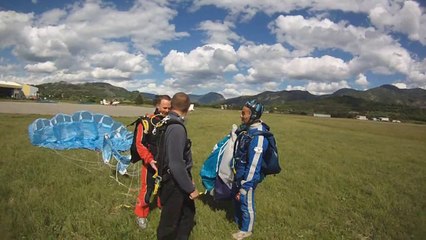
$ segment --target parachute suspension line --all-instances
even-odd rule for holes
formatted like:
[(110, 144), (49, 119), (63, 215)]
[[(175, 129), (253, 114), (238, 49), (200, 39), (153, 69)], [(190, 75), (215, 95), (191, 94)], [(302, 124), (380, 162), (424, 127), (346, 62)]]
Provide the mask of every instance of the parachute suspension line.
[(73, 162), (74, 161), (70, 161), (73, 159), (69, 157), (59, 153), (57, 150), (53, 149), (50, 149), (57, 154), (63, 158), (61, 159), (63, 159), (70, 163), (74, 165), (91, 173), (92, 171), (85, 167), (83, 167), (83, 166)]
[[(134, 196), (130, 194), (130, 193), (138, 191), (138, 189), (135, 189), (131, 187), (134, 185), (134, 178), (140, 176), (139, 174), (135, 174), (131, 175), (127, 174), (131, 179), (129, 185), (124, 184), (124, 183), (119, 180), (119, 175), (118, 171), (115, 171), (115, 176), (109, 176), (113, 179), (121, 186), (127, 188), (127, 193), (120, 193), (127, 196), (134, 197)], [(133, 164), (132, 168), (134, 168), (133, 172), (136, 172), (138, 169), (135, 168), (138, 168), (137, 164)], [(141, 180), (138, 180), (138, 184), (139, 182)], [(140, 168), (139, 167), (139, 172), (140, 172)], [(139, 177), (138, 179), (140, 179)]]
[[(132, 188), (134, 183), (134, 178), (138, 176), (139, 176), (139, 174), (135, 174), (134, 172), (137, 171), (137, 165), (133, 164), (132, 168), (133, 168), (133, 174), (131, 176), (130, 174), (128, 175), (132, 178), (131, 179), (130, 183), (128, 187), (128, 191), (127, 194), (130, 194), (132, 192), (138, 191)], [(140, 168), (139, 171), (140, 173)]]
[(70, 160), (72, 160), (78, 162), (91, 164), (96, 165), (100, 164), (97, 162), (95, 162), (87, 160), (83, 160), (80, 158), (68, 156), (65, 154), (59, 153), (61, 152), (55, 149), (49, 149), (51, 150), (62, 157), (66, 158)]
[[(52, 149), (48, 148), (52, 151), (61, 157), (61, 158), (70, 162), (74, 165), (84, 169), (90, 172), (95, 171), (100, 171), (102, 167), (102, 166), (97, 160), (96, 162), (85, 160), (81, 160), (81, 158), (73, 157), (66, 155), (55, 149)], [(99, 159), (100, 154), (101, 153), (97, 152), (97, 159)], [(84, 163), (87, 165), (89, 165), (89, 168), (83, 166), (83, 162)], [(78, 164), (74, 162), (79, 162), (82, 164)]]

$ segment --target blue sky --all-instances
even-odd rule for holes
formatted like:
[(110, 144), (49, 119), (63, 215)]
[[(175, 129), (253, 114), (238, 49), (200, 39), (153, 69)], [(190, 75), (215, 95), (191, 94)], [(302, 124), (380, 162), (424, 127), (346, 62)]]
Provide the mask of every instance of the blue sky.
[(74, 83), (91, 82), (105, 82), (131, 90), (162, 94), (172, 94), (179, 91), (195, 94), (204, 94), (212, 91), (220, 93), (228, 98), (244, 95), (253, 95), (264, 91), (305, 90), (315, 94), (329, 94), (341, 88), (367, 89), (386, 84), (393, 84), (401, 88), (426, 88), (426, 18), (425, 5), (419, 1), (385, 0), (336, 1), (298, 0), (278, 1), (212, 0), (100, 1), (96, 0), (76, 1), (46, 0), (0, 0), (0, 80), (34, 84), (59, 81)]

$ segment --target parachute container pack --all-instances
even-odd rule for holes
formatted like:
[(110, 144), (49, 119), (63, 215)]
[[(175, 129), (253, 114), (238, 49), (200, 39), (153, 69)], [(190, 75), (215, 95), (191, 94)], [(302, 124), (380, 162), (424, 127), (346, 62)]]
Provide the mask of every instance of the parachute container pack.
[(109, 163), (113, 155), (118, 162), (117, 168), (122, 174), (126, 172), (126, 169), (130, 162), (130, 155), (124, 155), (120, 152), (128, 151), (132, 143), (133, 133), (128, 131), (124, 125), (114, 120), (108, 115), (93, 113), (86, 111), (79, 111), (70, 115), (59, 113), (50, 119), (42, 118), (37, 119), (29, 125), (28, 130), (30, 140), (33, 145), (57, 150), (76, 149), (85, 149), (101, 151), (104, 163)]

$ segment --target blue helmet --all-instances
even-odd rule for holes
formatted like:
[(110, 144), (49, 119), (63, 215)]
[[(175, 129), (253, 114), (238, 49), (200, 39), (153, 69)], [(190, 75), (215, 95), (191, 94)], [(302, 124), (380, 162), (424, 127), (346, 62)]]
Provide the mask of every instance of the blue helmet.
[(260, 103), (253, 99), (246, 102), (244, 106), (249, 108), (251, 110), (250, 121), (252, 122), (256, 120), (260, 119), (264, 110), (264, 106)]

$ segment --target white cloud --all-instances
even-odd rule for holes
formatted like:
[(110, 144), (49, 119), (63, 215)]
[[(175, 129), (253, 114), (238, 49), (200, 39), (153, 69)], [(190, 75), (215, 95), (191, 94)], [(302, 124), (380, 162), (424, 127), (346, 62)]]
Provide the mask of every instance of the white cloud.
[(219, 8), (226, 9), (232, 18), (236, 18), (240, 17), (246, 22), (259, 12), (263, 12), (269, 15), (272, 15), (276, 13), (289, 13), (294, 10), (308, 9), (312, 11), (339, 10), (346, 12), (362, 12), (366, 13), (376, 5), (382, 5), (386, 4), (394, 5), (401, 1), (396, 1), (389, 3), (388, 0), (377, 0), (373, 1), (369, 0), (345, 1), (338, 1), (298, 0), (288, 0), (284, 1), (270, 0), (257, 1), (237, 0), (195, 0), (193, 3), (193, 9), (196, 10), (202, 7), (202, 6), (213, 5)]
[(236, 70), (237, 56), (235, 51), (232, 46), (221, 44), (209, 44), (197, 48), (188, 53), (180, 52), (173, 50), (162, 60), (165, 72), (169, 74), (174, 78), (173, 82), (174, 86), (186, 86), (186, 88), (207, 88), (218, 84), (222, 84), (223, 80), (223, 74), (228, 71), (232, 71)]
[(124, 72), (118, 69), (111, 69), (95, 68), (91, 73), (94, 78), (99, 79), (129, 79), (131, 75), (129, 72)]
[(145, 74), (149, 72), (151, 67), (149, 63), (146, 59), (142, 54), (131, 54), (127, 52), (123, 51), (115, 51), (111, 52), (107, 52), (96, 54), (90, 56), (90, 62), (92, 66), (103, 68), (115, 68), (121, 71), (126, 72), (139, 72)]
[(422, 10), (417, 2), (413, 1), (404, 1), (401, 7), (398, 5), (377, 5), (369, 11), (369, 17), (372, 23), (378, 28), (383, 31), (387, 31), (387, 30), (399, 32), (406, 34), (412, 40), (416, 40), (420, 42), (424, 45), (426, 45), (426, 13)]
[(273, 60), (279, 60), (283, 58), (290, 57), (292, 56), (290, 52), (280, 44), (276, 44), (272, 45), (260, 44), (262, 45), (253, 45), (241, 46), (237, 51), (239, 59), (246, 62), (251, 62), (254, 60), (258, 61)]
[(262, 44), (257, 46), (254, 45), (242, 46), (238, 49), (237, 53), (239, 58), (242, 62), (241, 65), (247, 67), (247, 75), (245, 76), (241, 73), (234, 76), (234, 80), (240, 82), (253, 83), (251, 84), (280, 81), (283, 76), (283, 65), (288, 61), (288, 57), (290, 57), (290, 53), (281, 44), (269, 45)]
[(260, 93), (258, 92), (264, 90), (261, 88), (253, 88), (253, 86), (245, 85), (246, 84), (232, 83), (227, 83), (226, 85), (225, 83), (223, 90), (219, 92), (226, 98), (231, 98), (240, 96), (245, 95), (254, 95)]
[(0, 67), (0, 71), (1, 75), (11, 73), (17, 70), (18, 68), (18, 66), (13, 64), (1, 64)]
[(241, 42), (245, 41), (243, 37), (241, 37), (231, 30), (236, 27), (235, 26), (234, 24), (228, 21), (223, 22), (207, 20), (200, 23), (198, 27), (198, 30), (205, 31), (207, 36), (205, 43), (213, 43), (228, 44), (232, 45), (233, 42)]
[(242, 95), (240, 91), (239, 91), (234, 88), (226, 88), (220, 92), (225, 98), (232, 98), (237, 97)]
[(90, 74), (85, 71), (74, 72), (70, 73), (64, 70), (60, 70), (49, 74), (43, 74), (43, 75), (31, 73), (25, 76), (11, 75), (6, 75), (4, 76), (0, 75), (0, 80), (5, 80), (28, 84), (28, 83), (36, 85), (49, 82), (57, 82), (58, 80), (75, 83), (81, 83), (89, 81), (91, 79), (89, 75)]
[(357, 84), (365, 89), (365, 87), (366, 89), (369, 83), (366, 76), (363, 74), (359, 74), (356, 79), (355, 82)]
[(41, 15), (38, 20), (38, 24), (36, 24), (42, 26), (49, 25), (59, 25), (61, 21), (63, 21), (67, 14), (67, 13), (65, 10), (61, 9), (52, 9), (41, 14)]
[(354, 57), (349, 64), (350, 72), (355, 75), (370, 70), (374, 72), (388, 74), (397, 72), (408, 74), (412, 60), (407, 50), (403, 48), (390, 36), (379, 32), (371, 28), (356, 27), (342, 23), (334, 23), (327, 19), (319, 20), (315, 18), (306, 19), (302, 16), (279, 16), (270, 26), (272, 32), (275, 33), (278, 41), (287, 43), (309, 55), (314, 49), (339, 49), (345, 52), (351, 53)]
[[(136, 2), (128, 11), (117, 10), (113, 4), (95, 1), (76, 2), (61, 9), (53, 9), (40, 15), (18, 13), (11, 11), (0, 11), (0, 49), (11, 47), (13, 53), (18, 59), (27, 63), (23, 65), (33, 74), (56, 70), (67, 75), (62, 76), (73, 81), (80, 81), (80, 77), (83, 71), (87, 81), (103, 79), (128, 79), (136, 74), (146, 74), (150, 72), (151, 66), (147, 59), (149, 54), (159, 55), (161, 54), (157, 47), (162, 42), (176, 39), (189, 35), (184, 32), (177, 32), (171, 20), (177, 15), (177, 11), (171, 8), (167, 1), (141, 0)], [(42, 65), (47, 62), (51, 62), (56, 69)], [(41, 75), (39, 79), (51, 80)], [(227, 70), (236, 70), (230, 65)], [(29, 75), (27, 79), (33, 79)]]
[[(346, 12), (366, 13), (372, 22), (378, 29), (371, 27), (358, 27), (351, 25), (344, 21), (336, 23), (328, 19), (308, 18), (306, 19), (302, 16), (280, 16), (273, 22), (269, 26), (279, 43), (289, 44), (296, 49), (291, 52), (291, 56), (305, 57), (310, 55), (316, 50), (338, 49), (353, 56), (347, 67), (349, 75), (345, 79), (352, 76), (357, 76), (367, 71), (380, 74), (386, 74), (401, 73), (420, 84), (424, 76), (424, 71), (415, 70), (413, 66), (419, 63), (411, 58), (410, 53), (399, 44), (386, 30), (407, 34), (411, 40), (419, 40), (423, 45), (426, 34), (426, 19), (424, 11), (416, 1), (389, 1), (385, 0), (371, 1), (283, 1), (260, 1), (256, 2), (219, 0), (198, 0), (192, 5), (195, 9), (208, 5), (213, 5), (227, 10), (231, 17), (227, 19), (234, 19), (233, 17), (241, 17), (245, 20), (251, 19), (257, 12), (264, 12), (269, 15), (277, 13), (288, 13), (293, 10), (308, 9), (315, 11), (340, 10)], [(272, 82), (282, 70), (280, 66), (284, 59), (277, 59), (280, 64), (256, 63), (256, 59), (250, 59), (247, 68), (247, 75), (239, 74), (233, 78), (239, 81), (254, 82), (261, 79)]]
[[(220, 91), (227, 96), (254, 93), (265, 90), (277, 90), (289, 80), (297, 80), (302, 86), (287, 85), (287, 89), (312, 89), (319, 93), (330, 91), (335, 87), (348, 85), (347, 81), (365, 87), (369, 84), (364, 72), (383, 74), (399, 73), (405, 77), (401, 81), (409, 87), (426, 86), (426, 62), (414, 53), (410, 54), (392, 33), (399, 32), (407, 35), (409, 39), (426, 44), (426, 20), (424, 9), (415, 1), (394, 0), (320, 1), (314, 0), (264, 1), (228, 0), (193, 0), (194, 10), (210, 4), (228, 11), (229, 15), (223, 19), (214, 18), (189, 26), (193, 30), (204, 31), (207, 37), (206, 42), (212, 43), (189, 50), (172, 50), (167, 53), (158, 50), (162, 43), (190, 36), (184, 29), (178, 31), (172, 21), (178, 15), (176, 1), (160, 0), (135, 0), (129, 10), (118, 9), (113, 3), (98, 0), (76, 1), (60, 9), (53, 9), (41, 14), (26, 14), (0, 10), (0, 49), (11, 53), (21, 63), (14, 65), (1, 62), (0, 69), (2, 77), (25, 72), (28, 81), (38, 82), (63, 80), (72, 82), (93, 81), (103, 81), (134, 89), (148, 88), (151, 92), (162, 91)], [(308, 10), (311, 17), (280, 15), (267, 26), (275, 37), (276, 43), (255, 45), (238, 34), (244, 32), (244, 28), (255, 22), (249, 20), (256, 14), (263, 12), (270, 16), (283, 13), (291, 14), (293, 10)], [(373, 26), (367, 27), (355, 26), (344, 20), (335, 23), (332, 19), (341, 13), (329, 15), (329, 9), (360, 13), (369, 18)], [(139, 79), (140, 75), (150, 73), (162, 54), (168, 54), (162, 60), (163, 70), (171, 77), (165, 80)], [(191, 48), (192, 41), (176, 44)], [(241, 47), (233, 49), (232, 44)], [(236, 20), (248, 21), (242, 23)]]
[(286, 90), (289, 91), (298, 90), (302, 91), (306, 91), (306, 88), (303, 86), (297, 86), (287, 85)]
[(18, 13), (11, 11), (0, 11), (0, 50), (7, 47), (12, 46), (21, 42), (24, 35), (25, 35), (24, 30), (28, 30), (28, 28), (31, 23), (33, 16), (32, 14), (28, 14)]
[(160, 55), (159, 50), (154, 46), (163, 41), (172, 40), (187, 36), (187, 32), (175, 32), (175, 26), (169, 23), (177, 14), (177, 11), (170, 8), (165, 4), (159, 1), (149, 0), (144, 1), (135, 1), (134, 6), (128, 11), (120, 11), (98, 1), (86, 2), (82, 5), (76, 3), (70, 12), (66, 23), (73, 29), (78, 32), (80, 37), (87, 38), (91, 38), (97, 36), (104, 39), (129, 38), (137, 48), (148, 54)]
[[(62, 81), (77, 83), (81, 83), (85, 82), (90, 81), (90, 73), (86, 71), (75, 71), (71, 72), (65, 71), (59, 71), (54, 73), (56, 74), (52, 74), (43, 78), (38, 81), (39, 83), (50, 82), (55, 82), (59, 79)], [(98, 81), (96, 80), (91, 80), (94, 81)], [(35, 77), (37, 76), (33, 76), (31, 77)]]
[(25, 68), (28, 71), (33, 72), (50, 73), (51, 73), (57, 70), (55, 63), (48, 61), (47, 62), (34, 64), (32, 65), (26, 65)]
[(116, 86), (125, 88), (129, 90), (130, 91), (136, 91), (155, 94), (167, 94), (171, 96), (175, 93), (180, 91), (184, 91), (182, 89), (178, 89), (172, 88), (164, 84), (160, 83), (153, 79), (134, 79), (130, 80), (123, 80), (118, 82), (113, 80), (105, 80), (104, 82), (112, 84)]
[(346, 81), (335, 82), (329, 83), (319, 82), (321, 83), (310, 81), (305, 87), (307, 91), (308, 91), (313, 94), (318, 95), (329, 94), (334, 92), (342, 88), (350, 88), (350, 87)]
[(406, 80), (409, 87), (418, 87), (425, 88), (426, 90), (426, 59), (423, 59), (423, 61), (414, 63), (411, 66), (410, 73), (407, 78)]
[(326, 55), (318, 58), (310, 57), (292, 57), (288, 51), (279, 44), (270, 46), (266, 45), (256, 46), (241, 46), (237, 52), (240, 59), (246, 63), (248, 67), (246, 75), (240, 73), (234, 76), (235, 81), (255, 84), (258, 83), (279, 83), (286, 79), (316, 80), (321, 81), (339, 81), (343, 79), (347, 79), (350, 75), (350, 70), (347, 64), (341, 59)]
[(393, 85), (399, 88), (400, 89), (407, 89), (407, 85), (404, 83), (394, 83)]
[(349, 76), (349, 66), (341, 59), (326, 55), (319, 58), (308, 57), (302, 58), (296, 58), (292, 59), (286, 63), (283, 67), (283, 71), (289, 78), (296, 79), (305, 79), (321, 81), (337, 81), (343, 79), (347, 79)]
[(159, 82), (153, 79), (140, 79), (128, 81), (121, 81), (118, 85), (127, 88), (131, 90), (136, 90), (140, 92), (145, 92), (155, 94), (166, 94), (170, 96), (170, 97), (174, 95), (174, 94), (178, 92), (182, 92), (191, 93), (191, 92), (184, 88), (175, 85), (176, 79), (170, 78), (166, 79), (161, 82)]
[(25, 36), (20, 40), (24, 43), (15, 46), (15, 53), (24, 59), (31, 61), (38, 61), (42, 62), (47, 61), (54, 61), (63, 57), (70, 56), (70, 52), (67, 43), (67, 38), (66, 29), (64, 25), (59, 26), (49, 26), (41, 28), (31, 28), (27, 27), (27, 31)]

